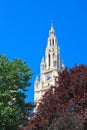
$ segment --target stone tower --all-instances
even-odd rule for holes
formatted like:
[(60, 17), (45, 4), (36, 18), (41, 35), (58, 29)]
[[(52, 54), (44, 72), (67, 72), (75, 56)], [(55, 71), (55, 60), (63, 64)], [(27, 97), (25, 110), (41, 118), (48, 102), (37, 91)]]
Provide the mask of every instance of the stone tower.
[(45, 59), (43, 56), (42, 59), (40, 66), (40, 80), (37, 76), (36, 78), (34, 88), (34, 100), (37, 104), (38, 103), (42, 96), (51, 86), (55, 86), (57, 77), (58, 77), (59, 72), (62, 72), (63, 68), (64, 70), (64, 65), (60, 60), (60, 49), (58, 45), (57, 40), (55, 33), (55, 31), (53, 25), (52, 23), (51, 28), (49, 32), (49, 36), (47, 42), (47, 44), (45, 52)]

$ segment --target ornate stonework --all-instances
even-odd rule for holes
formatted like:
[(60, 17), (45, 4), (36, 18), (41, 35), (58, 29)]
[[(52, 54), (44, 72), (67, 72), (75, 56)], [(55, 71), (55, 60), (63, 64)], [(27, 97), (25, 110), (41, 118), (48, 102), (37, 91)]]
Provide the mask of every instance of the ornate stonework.
[(55, 86), (56, 82), (56, 77), (58, 77), (59, 72), (60, 72), (64, 69), (64, 65), (60, 60), (60, 49), (58, 45), (57, 40), (55, 33), (55, 31), (53, 25), (51, 25), (51, 28), (49, 32), (49, 36), (48, 38), (47, 45), (45, 53), (45, 60), (43, 56), (40, 66), (40, 81), (38, 77), (36, 77), (34, 88), (34, 100), (37, 104), (38, 103), (42, 96), (51, 86)]

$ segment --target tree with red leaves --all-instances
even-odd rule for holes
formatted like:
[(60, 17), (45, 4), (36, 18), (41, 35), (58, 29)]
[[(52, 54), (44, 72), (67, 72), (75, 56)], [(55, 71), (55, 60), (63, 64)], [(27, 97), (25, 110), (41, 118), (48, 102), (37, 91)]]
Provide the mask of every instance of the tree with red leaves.
[[(37, 109), (37, 111), (31, 119), (29, 123), (25, 126), (24, 130), (83, 130), (81, 129), (87, 130), (87, 66), (85, 65), (78, 65), (80, 66), (75, 66), (75, 67), (71, 69), (67, 69), (67, 68), (61, 73), (60, 73), (57, 84), (58, 87), (54, 86), (50, 88), (48, 92), (46, 92), (41, 100)], [(80, 125), (79, 123), (80, 121)]]

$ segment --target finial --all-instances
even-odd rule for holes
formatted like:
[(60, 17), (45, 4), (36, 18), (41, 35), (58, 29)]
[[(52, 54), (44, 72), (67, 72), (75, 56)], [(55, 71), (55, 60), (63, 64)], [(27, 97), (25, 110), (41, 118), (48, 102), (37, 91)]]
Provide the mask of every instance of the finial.
[(51, 20), (51, 28), (49, 32), (49, 35), (54, 34), (55, 34), (54, 28), (53, 25), (53, 20)]
[(36, 80), (38, 80), (38, 76), (36, 76)]
[(44, 57), (42, 57), (42, 63), (44, 63)]
[(63, 70), (65, 68), (64, 63), (64, 61), (62, 59), (61, 66)]
[(52, 19), (51, 21), (51, 28), (53, 28), (53, 23), (54, 23)]

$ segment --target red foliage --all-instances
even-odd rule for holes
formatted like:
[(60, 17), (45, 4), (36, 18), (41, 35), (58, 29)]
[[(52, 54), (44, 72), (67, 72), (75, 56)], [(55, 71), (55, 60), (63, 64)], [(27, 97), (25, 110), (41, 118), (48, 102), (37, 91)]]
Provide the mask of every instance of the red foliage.
[(80, 66), (76, 66), (73, 68), (68, 70), (67, 68), (61, 73), (58, 79), (58, 83), (56, 84), (59, 84), (58, 87), (51, 87), (48, 92), (46, 92), (41, 101), (38, 107), (37, 111), (34, 115), (31, 120), (26, 126), (24, 130), (47, 130), (50, 126), (51, 124), (55, 126), (55, 122), (59, 120), (62, 116), (62, 119), (66, 113), (71, 112), (69, 113), (75, 112), (80, 115), (83, 116), (84, 119), (87, 118), (87, 83), (87, 66), (85, 65), (78, 65)]

